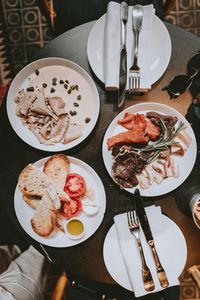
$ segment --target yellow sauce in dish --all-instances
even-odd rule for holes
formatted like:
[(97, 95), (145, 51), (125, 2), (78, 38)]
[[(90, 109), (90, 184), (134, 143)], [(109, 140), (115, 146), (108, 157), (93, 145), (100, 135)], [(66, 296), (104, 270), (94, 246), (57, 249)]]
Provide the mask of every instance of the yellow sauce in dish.
[(77, 235), (75, 236), (82, 234), (84, 230), (84, 226), (82, 222), (81, 221), (77, 219), (72, 219), (74, 220), (70, 220), (67, 224), (67, 231), (72, 235)]

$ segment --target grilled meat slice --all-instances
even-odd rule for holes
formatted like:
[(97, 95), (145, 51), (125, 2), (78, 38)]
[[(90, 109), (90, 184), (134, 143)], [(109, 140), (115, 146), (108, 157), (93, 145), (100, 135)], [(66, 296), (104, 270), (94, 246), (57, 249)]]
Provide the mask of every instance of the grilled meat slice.
[(112, 175), (117, 184), (124, 188), (132, 188), (132, 187), (137, 185), (138, 181), (136, 175), (142, 171), (146, 165), (147, 164), (147, 160), (140, 155), (139, 155), (135, 152), (131, 150), (125, 149), (118, 153), (113, 162), (112, 169)]
[(133, 130), (129, 130), (125, 132), (122, 132), (116, 135), (109, 138), (108, 137), (107, 144), (109, 151), (113, 146), (118, 145), (125, 144), (129, 144), (133, 143), (138, 144), (136, 143), (146, 144), (149, 140), (149, 139), (148, 135), (145, 135), (145, 132), (140, 130), (135, 131)]
[(167, 128), (170, 129), (175, 125), (178, 120), (179, 119), (175, 116), (167, 115), (160, 114), (155, 112), (147, 112), (146, 115), (146, 117), (150, 119), (152, 123), (155, 123), (153, 124), (159, 125), (160, 120), (163, 120)]

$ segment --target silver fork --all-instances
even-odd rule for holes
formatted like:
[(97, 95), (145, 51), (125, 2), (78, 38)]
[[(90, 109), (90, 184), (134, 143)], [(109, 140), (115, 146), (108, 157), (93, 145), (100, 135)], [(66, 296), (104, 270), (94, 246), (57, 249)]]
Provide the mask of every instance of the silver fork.
[(130, 232), (135, 238), (137, 242), (140, 253), (142, 264), (142, 276), (144, 285), (144, 289), (149, 292), (150, 291), (154, 290), (155, 287), (151, 273), (146, 263), (146, 262), (142, 246), (140, 239), (140, 229), (138, 219), (136, 213), (132, 204), (131, 204), (127, 206), (127, 215), (128, 225)]
[(136, 5), (133, 7), (132, 18), (132, 26), (134, 37), (134, 56), (133, 65), (130, 67), (129, 72), (129, 100), (132, 100), (134, 93), (138, 93), (137, 92), (140, 87), (140, 68), (138, 65), (138, 56), (139, 38), (139, 34), (142, 26), (143, 14), (143, 7), (140, 5)]

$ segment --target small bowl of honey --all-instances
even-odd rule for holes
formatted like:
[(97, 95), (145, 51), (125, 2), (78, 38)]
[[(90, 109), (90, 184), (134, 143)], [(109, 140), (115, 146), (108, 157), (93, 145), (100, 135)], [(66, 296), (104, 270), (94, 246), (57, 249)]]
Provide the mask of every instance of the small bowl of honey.
[(78, 239), (82, 237), (85, 233), (85, 227), (83, 223), (83, 221), (78, 218), (72, 218), (68, 220), (66, 224), (66, 231), (69, 237), (73, 239)]

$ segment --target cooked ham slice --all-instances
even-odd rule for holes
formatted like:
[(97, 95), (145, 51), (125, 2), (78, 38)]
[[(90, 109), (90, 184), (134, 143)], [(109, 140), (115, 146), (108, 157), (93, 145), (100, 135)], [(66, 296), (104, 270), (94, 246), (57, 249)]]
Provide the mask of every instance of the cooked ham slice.
[(19, 116), (27, 116), (28, 113), (31, 106), (37, 98), (35, 94), (31, 92), (24, 92), (24, 90), (23, 89), (20, 93), (20, 94), (17, 101), (16, 114)]
[(16, 115), (20, 117), (23, 115), (20, 113), (20, 110), (23, 103), (26, 99), (24, 89), (22, 89), (22, 91), (21, 89), (15, 99), (16, 105), (17, 103), (16, 108)]
[(79, 138), (82, 134), (83, 126), (74, 124), (70, 124), (70, 116), (67, 109), (65, 101), (61, 97), (57, 96), (51, 97), (45, 97), (44, 92), (44, 87), (33, 92), (21, 90), (15, 100), (16, 104), (16, 114), (21, 118), (22, 122), (28, 126), (28, 127), (34, 134), (41, 144), (50, 145), (56, 144), (61, 142), (65, 144), (75, 139)]
[(49, 123), (44, 125), (41, 129), (37, 127), (36, 128), (28, 124), (30, 130), (33, 132), (40, 142), (41, 143), (47, 145), (53, 145), (53, 144), (61, 142), (62, 139), (69, 125), (70, 119), (69, 115), (68, 114), (64, 114), (60, 116), (57, 123), (56, 124), (51, 126)]
[(70, 123), (66, 132), (65, 133), (63, 141), (64, 144), (66, 144), (82, 136), (83, 127), (82, 125), (74, 124)]
[(30, 112), (33, 114), (39, 115), (50, 116), (54, 118), (57, 122), (58, 119), (54, 112), (50, 110), (48, 106), (44, 97), (44, 95), (40, 90), (36, 95), (37, 98), (36, 99), (32, 105), (30, 107)]
[(61, 97), (50, 97), (52, 98), (48, 98), (48, 100), (49, 104), (56, 115), (59, 116), (62, 114), (63, 114), (67, 113), (67, 109), (64, 101)]

